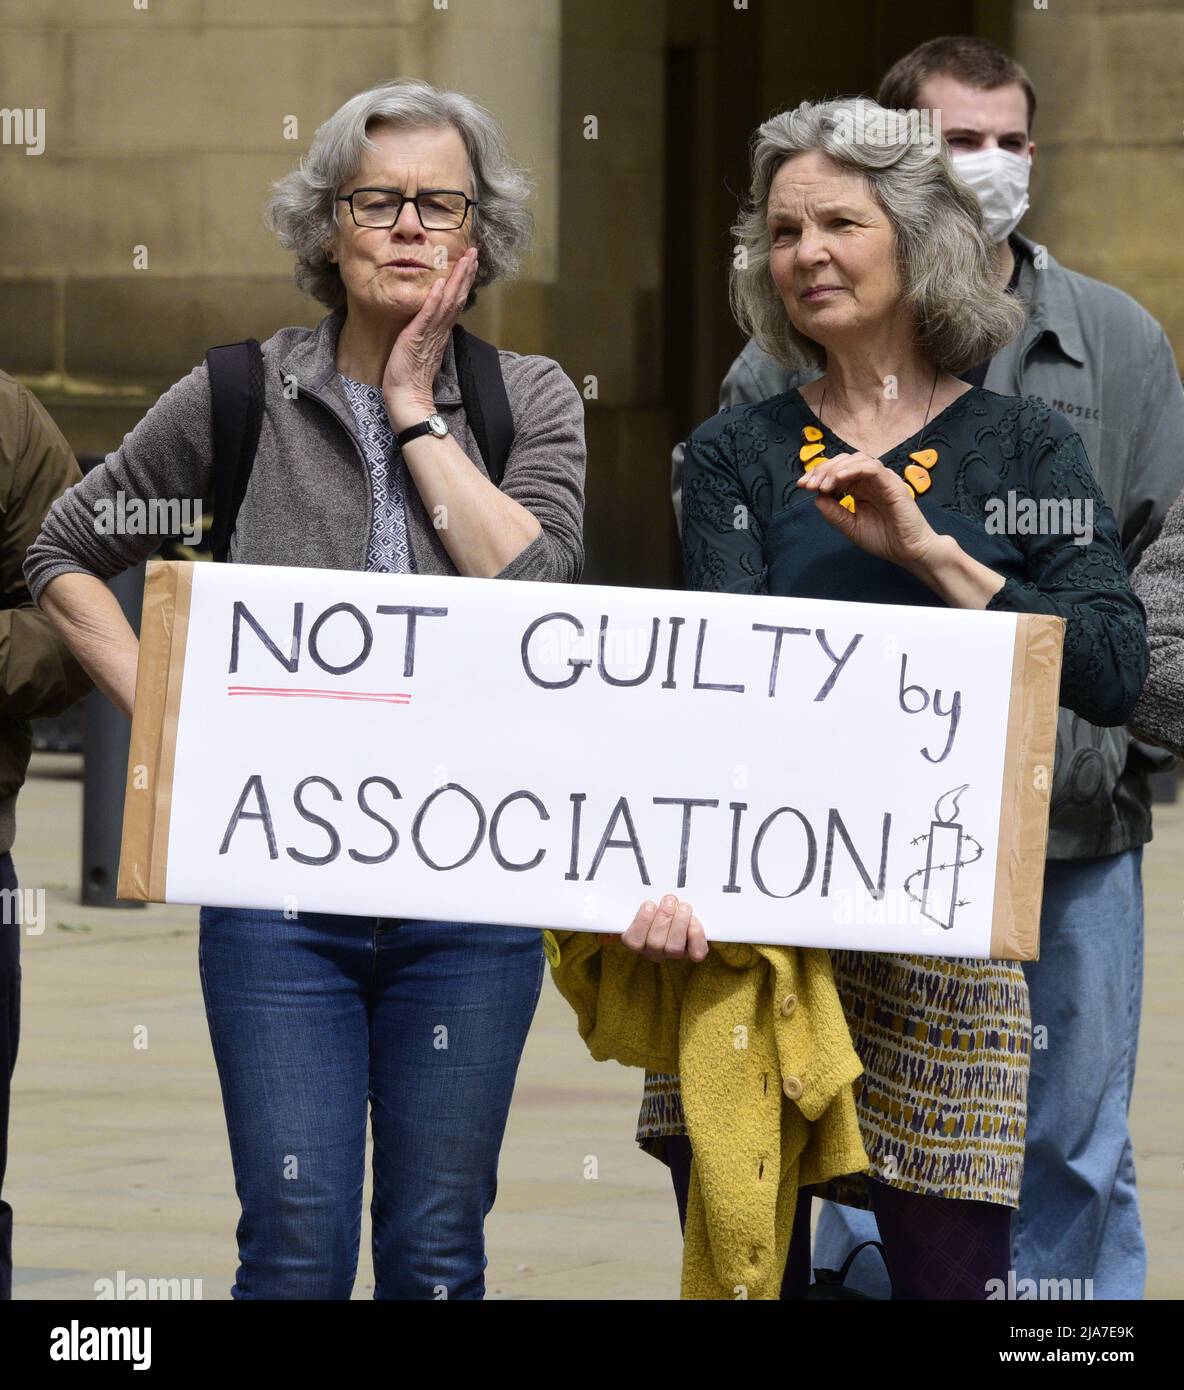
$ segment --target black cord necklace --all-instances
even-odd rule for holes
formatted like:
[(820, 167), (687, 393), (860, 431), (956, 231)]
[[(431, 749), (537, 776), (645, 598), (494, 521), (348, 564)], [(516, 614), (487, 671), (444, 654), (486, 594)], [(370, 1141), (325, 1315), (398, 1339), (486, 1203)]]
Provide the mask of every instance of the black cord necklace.
[[(910, 463), (903, 469), (904, 479), (914, 498), (931, 486), (930, 470), (938, 463), (938, 451), (922, 447), (941, 370), (936, 367), (933, 385), (918, 440), (919, 448), (909, 454)], [(806, 425), (802, 431), (803, 444), (799, 451), (799, 458), (807, 473), (819, 463), (827, 461), (822, 430), (815, 425)], [(816, 418), (821, 425), (827, 390), (825, 383)], [(854, 499), (848, 494), (839, 499), (841, 505), (853, 512), (855, 508)]]

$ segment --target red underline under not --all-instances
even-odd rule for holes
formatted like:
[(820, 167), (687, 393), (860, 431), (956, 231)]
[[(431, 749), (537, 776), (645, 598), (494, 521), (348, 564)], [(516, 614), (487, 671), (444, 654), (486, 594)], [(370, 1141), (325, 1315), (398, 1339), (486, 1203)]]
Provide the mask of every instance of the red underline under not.
[(259, 687), (248, 686), (229, 686), (228, 695), (253, 695), (331, 699), (378, 702), (392, 704), (408, 704), (412, 698), (409, 692), (370, 692), (304, 688)]

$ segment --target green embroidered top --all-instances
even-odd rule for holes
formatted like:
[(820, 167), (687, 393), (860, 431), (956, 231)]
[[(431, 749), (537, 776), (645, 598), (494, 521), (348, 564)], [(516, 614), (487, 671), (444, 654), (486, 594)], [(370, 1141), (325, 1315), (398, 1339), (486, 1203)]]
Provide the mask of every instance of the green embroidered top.
[[(1035, 398), (1008, 397), (974, 386), (912, 436), (882, 456), (883, 463), (903, 476), (911, 453), (923, 448), (937, 450), (929, 488), (916, 499), (931, 527), (955, 538), (963, 550), (1004, 577), (1005, 584), (987, 603), (987, 609), (1058, 615), (1066, 621), (1060, 702), (1098, 726), (1122, 725), (1134, 709), (1149, 662), (1143, 607), (1131, 590), (1115, 520), (1094, 479), (1081, 440), (1064, 418)], [(939, 605), (938, 594), (898, 566), (862, 551), (820, 515), (810, 493), (795, 486), (805, 467), (799, 459), (805, 425), (820, 430), (827, 458), (853, 449), (818, 420), (795, 388), (761, 403), (726, 408), (699, 427), (688, 440), (683, 491), (683, 553), (687, 588), (871, 602)]]

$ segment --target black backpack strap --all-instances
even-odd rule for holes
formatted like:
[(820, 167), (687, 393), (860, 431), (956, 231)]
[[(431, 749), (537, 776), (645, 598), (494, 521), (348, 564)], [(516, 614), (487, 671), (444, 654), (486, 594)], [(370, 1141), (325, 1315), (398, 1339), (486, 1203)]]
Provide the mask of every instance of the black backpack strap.
[(477, 443), (491, 480), (500, 487), (515, 434), (515, 428), (496, 347), (472, 334), (457, 324), (452, 335), (457, 374), (466, 417)]
[(212, 482), (213, 514), (210, 543), (214, 560), (224, 562), (228, 559), (229, 545), (253, 465), (260, 433), (264, 400), (264, 364), (259, 341), (253, 339), (211, 348), (206, 353), (210, 384), (213, 451), (213, 473)]

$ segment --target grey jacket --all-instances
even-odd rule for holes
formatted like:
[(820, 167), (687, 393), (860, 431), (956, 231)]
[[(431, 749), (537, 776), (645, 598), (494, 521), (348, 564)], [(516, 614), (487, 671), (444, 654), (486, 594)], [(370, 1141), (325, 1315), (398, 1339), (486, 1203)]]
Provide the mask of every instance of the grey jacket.
[[(364, 570), (373, 517), (372, 482), (352, 411), (337, 374), (335, 354), (345, 309), (328, 313), (315, 328), (284, 327), (262, 344), (265, 370), (264, 413), (255, 463), (229, 546), (234, 562)], [(53, 577), (73, 570), (106, 580), (149, 556), (160, 544), (160, 535), (99, 534), (96, 517), (120, 514), (118, 500), (187, 498), (210, 502), (212, 449), (208, 371), (204, 361), (164, 393), (111, 455), (54, 503), (24, 563), (25, 579), (35, 600)], [(575, 582), (583, 566), (582, 522), (585, 457), (582, 398), (557, 363), (545, 357), (499, 352), (516, 433), (501, 490), (536, 516), (543, 530), (496, 578)], [(408, 536), (419, 573), (457, 574), (414, 485), (406, 489)], [(450, 341), (435, 383), (435, 402), (463, 451), (481, 468), (479, 450), (466, 422)]]
[(1140, 698), (1128, 726), (1136, 735), (1184, 757), (1184, 495), (1171, 508), (1158, 538), (1146, 551), (1132, 578), (1132, 587), (1146, 607), (1150, 669)]
[[(1006, 395), (1035, 396), (1067, 416), (1083, 441), (1103, 494), (1118, 519), (1127, 566), (1132, 571), (1184, 486), (1184, 392), (1172, 347), (1158, 322), (1123, 291), (1062, 267), (1045, 249), (1014, 233), (1011, 244), (1022, 260), (1017, 292), (1028, 308), (1027, 322), (1017, 337), (990, 360), (985, 388)], [(1099, 729), (1063, 708), (1060, 713), (1051, 805), (1048, 857), (1055, 860), (1103, 857), (1140, 845), (1151, 839), (1149, 772), (1172, 765), (1169, 756), (1137, 744), (1123, 728)], [(787, 372), (750, 339), (732, 365), (721, 387), (720, 406), (764, 400), (816, 378), (818, 371)], [(682, 445), (674, 453), (672, 479), (675, 513), (681, 530)]]

